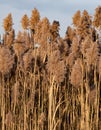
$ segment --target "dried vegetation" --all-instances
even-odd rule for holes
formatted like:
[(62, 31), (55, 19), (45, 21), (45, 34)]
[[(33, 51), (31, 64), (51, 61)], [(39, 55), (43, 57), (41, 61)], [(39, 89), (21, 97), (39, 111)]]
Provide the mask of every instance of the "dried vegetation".
[(4, 19), (4, 24), (3, 24), (5, 32), (3, 36), (3, 39), (0, 45), (0, 130), (101, 130), (101, 45), (98, 31), (101, 32), (101, 6), (98, 6), (95, 11), (94, 17), (91, 17), (85, 9), (82, 13), (78, 10), (73, 17), (73, 27), (68, 27), (64, 38), (60, 37), (59, 33), (60, 25), (58, 21), (54, 20), (52, 24), (49, 21), (47, 17), (40, 19), (40, 14), (36, 8), (32, 10), (32, 14), (30, 18), (25, 14), (22, 18), (21, 22), (23, 30), (22, 32), (18, 32), (17, 36), (15, 36), (15, 32), (13, 28), (13, 22), (11, 13)]

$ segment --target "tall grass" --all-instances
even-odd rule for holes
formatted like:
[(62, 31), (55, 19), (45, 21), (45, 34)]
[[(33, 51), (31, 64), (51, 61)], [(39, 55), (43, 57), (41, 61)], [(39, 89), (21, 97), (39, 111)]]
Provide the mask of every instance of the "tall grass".
[[(79, 33), (78, 35), (78, 30), (72, 29), (68, 26), (67, 32), (65, 38), (61, 38), (59, 35), (59, 23), (55, 21), (51, 26), (47, 18), (43, 18), (45, 19), (39, 22), (36, 26), (36, 28), (34, 24), (32, 29), (37, 32), (33, 34), (33, 30), (23, 32), (19, 32), (18, 37), (14, 38), (13, 36), (9, 47), (7, 44), (8, 43), (5, 39), (11, 35), (5, 33), (4, 39), (0, 46), (0, 129), (3, 130), (86, 130), (101, 130), (101, 66), (101, 55), (99, 42), (97, 36), (94, 41), (92, 34), (92, 28), (86, 37), (85, 29), (81, 36)], [(37, 12), (39, 18), (39, 14), (36, 9), (32, 13)], [(22, 22), (25, 29), (26, 27), (24, 24), (25, 21)], [(33, 15), (31, 18), (32, 19), (31, 23), (33, 23)], [(28, 26), (28, 17), (27, 19), (27, 28)], [(85, 33), (85, 35), (82, 37), (83, 33)], [(40, 46), (35, 46), (37, 44)], [(96, 29), (95, 32), (97, 34)], [(78, 21), (75, 22), (78, 23)]]

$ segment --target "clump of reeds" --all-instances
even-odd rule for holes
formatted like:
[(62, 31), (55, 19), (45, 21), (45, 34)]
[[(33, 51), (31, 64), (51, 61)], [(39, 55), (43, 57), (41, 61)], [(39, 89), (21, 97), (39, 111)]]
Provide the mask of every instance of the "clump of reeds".
[(60, 25), (58, 21), (54, 20), (52, 24), (49, 21), (47, 17), (40, 19), (40, 14), (36, 8), (32, 10), (32, 14), (29, 19), (26, 13), (22, 18), (21, 23), (23, 28), (23, 32), (19, 31), (15, 38), (15, 31), (12, 27), (13, 24), (11, 14), (8, 15), (4, 20), (4, 26), (5, 32), (3, 40), (2, 45), (0, 45), (0, 107), (0, 129), (5, 130), (67, 130), (101, 130), (101, 120), (100, 122), (101, 114), (101, 55), (100, 46), (98, 41), (96, 28), (100, 27), (100, 5), (96, 10), (94, 17), (93, 26), (91, 17), (85, 9), (82, 14), (80, 11), (77, 11), (73, 18), (73, 23), (74, 27), (67, 27), (65, 38), (62, 38), (59, 33)]

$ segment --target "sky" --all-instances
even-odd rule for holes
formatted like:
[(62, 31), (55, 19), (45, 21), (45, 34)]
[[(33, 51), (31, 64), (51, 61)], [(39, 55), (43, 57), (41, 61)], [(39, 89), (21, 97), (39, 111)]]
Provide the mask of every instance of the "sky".
[(41, 19), (44, 17), (47, 17), (52, 24), (53, 20), (56, 20), (60, 22), (60, 34), (63, 38), (65, 35), (65, 34), (67, 27), (72, 25), (72, 18), (76, 11), (78, 10), (83, 11), (85, 8), (92, 17), (94, 14), (95, 8), (100, 5), (101, 5), (101, 0), (0, 0), (0, 34), (2, 34), (4, 33), (3, 26), (3, 19), (10, 13), (12, 14), (14, 26), (13, 27), (16, 31), (21, 30), (21, 19), (24, 14), (27, 14), (29, 17), (29, 19), (31, 15), (31, 11), (35, 8), (37, 8), (40, 13)]

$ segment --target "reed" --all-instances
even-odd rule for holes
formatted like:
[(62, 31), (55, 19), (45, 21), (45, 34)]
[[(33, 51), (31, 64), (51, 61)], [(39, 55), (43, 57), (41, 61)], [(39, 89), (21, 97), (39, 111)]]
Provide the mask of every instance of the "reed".
[[(88, 13), (85, 9), (82, 14), (79, 10), (74, 16), (73, 21), (74, 27), (68, 27), (66, 33), (65, 38), (60, 37), (59, 32), (60, 27), (59, 22), (54, 20), (52, 25), (46, 17), (41, 20), (40, 15), (37, 9), (34, 9), (32, 12), (31, 18), (28, 18), (26, 14), (22, 17), (22, 24), (24, 31), (18, 33), (17, 37), (15, 37), (12, 27), (12, 21), (11, 14), (7, 16), (4, 20), (4, 26), (5, 32), (3, 42), (0, 46), (0, 130), (86, 130), (100, 130), (101, 128), (101, 74), (101, 46), (99, 45), (96, 28), (100, 26), (99, 17), (97, 13), (100, 15), (101, 13), (99, 13), (101, 7), (100, 6), (95, 10), (94, 23)], [(95, 30), (96, 37), (93, 37), (92, 32), (94, 28)], [(10, 23), (8, 28), (7, 23)], [(76, 16), (80, 20), (76, 19)]]

